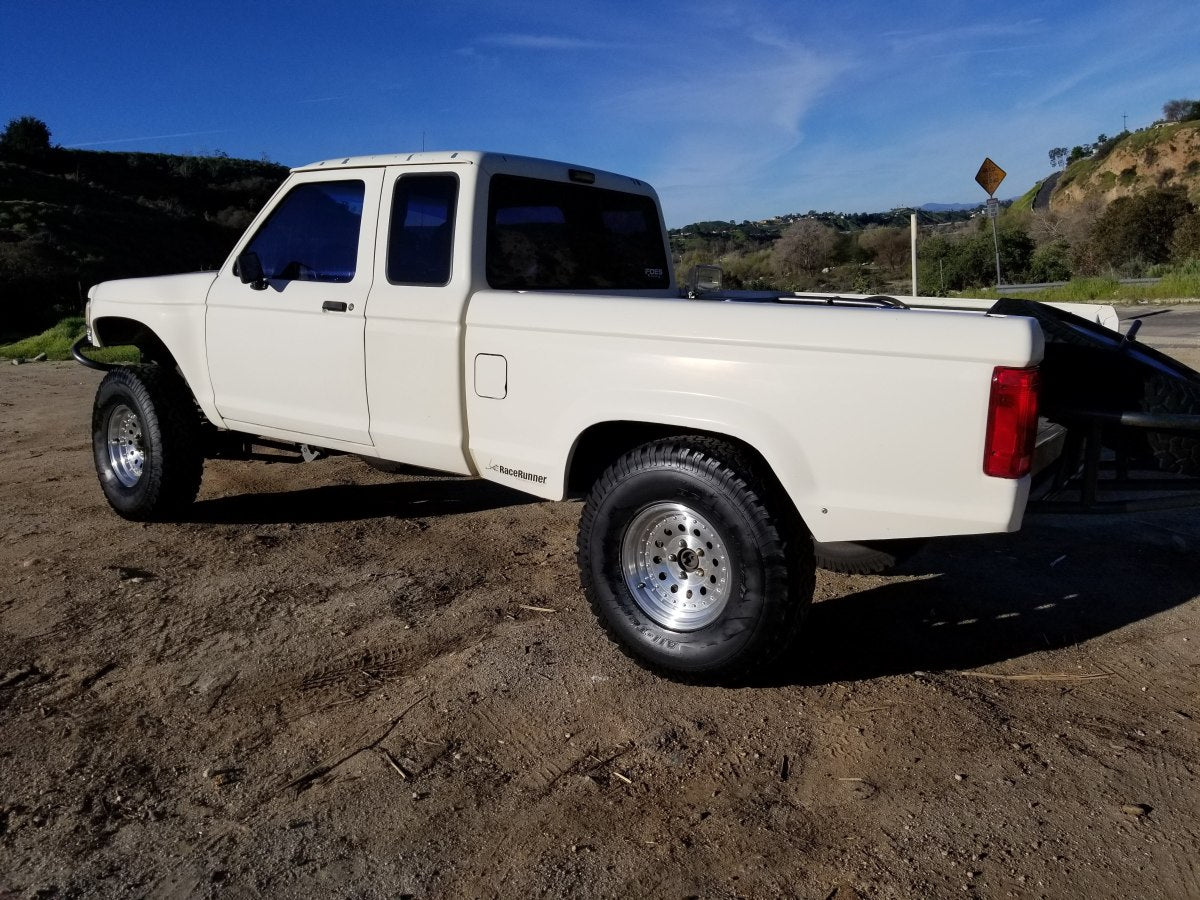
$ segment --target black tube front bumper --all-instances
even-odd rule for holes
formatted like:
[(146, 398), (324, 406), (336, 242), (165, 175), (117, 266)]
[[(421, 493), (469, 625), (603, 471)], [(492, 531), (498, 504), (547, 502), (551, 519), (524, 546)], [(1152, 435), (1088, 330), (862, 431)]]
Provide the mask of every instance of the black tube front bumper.
[(94, 346), (86, 334), (72, 345), (71, 349), (71, 353), (74, 359), (81, 364), (87, 367), (101, 371), (110, 371), (119, 367), (118, 364), (105, 363), (93, 360), (84, 355), (83, 351)]

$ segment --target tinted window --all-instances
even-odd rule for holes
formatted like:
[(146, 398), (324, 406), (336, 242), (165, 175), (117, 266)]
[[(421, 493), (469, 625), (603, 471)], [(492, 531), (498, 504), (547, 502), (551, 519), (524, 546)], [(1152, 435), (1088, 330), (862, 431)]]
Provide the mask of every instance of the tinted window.
[(267, 279), (345, 283), (355, 276), (364, 192), (363, 181), (338, 181), (334, 182), (300, 184), (289, 191), (245, 249), (257, 253)]
[(458, 185), (457, 178), (450, 175), (413, 175), (400, 177), (395, 185), (389, 238), (387, 276), (392, 283), (443, 285), (450, 280), (453, 227)]
[(564, 183), (500, 174), (490, 180), (486, 270), (489, 284), (494, 288), (547, 290), (663, 288), (669, 286), (669, 275), (656, 205), (649, 197), (572, 183)]

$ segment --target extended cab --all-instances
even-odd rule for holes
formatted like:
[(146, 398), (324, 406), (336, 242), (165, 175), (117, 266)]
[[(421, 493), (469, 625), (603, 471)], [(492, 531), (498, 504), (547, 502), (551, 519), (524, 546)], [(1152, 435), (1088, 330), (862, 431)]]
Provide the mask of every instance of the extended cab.
[[(103, 492), (118, 514), (139, 520), (175, 516), (198, 492), (204, 458), (231, 437), (306, 445), (492, 480), (547, 499), (584, 497), (578, 557), (585, 591), (604, 626), (635, 658), (662, 670), (700, 675), (738, 673), (776, 656), (799, 628), (813, 589), (814, 555), (877, 554), (900, 539), (1014, 530), (1022, 524), (1033, 468), (1043, 328), (1034, 316), (989, 314), (990, 301), (685, 291), (675, 282), (662, 215), (653, 188), (636, 179), (561, 163), (489, 153), (459, 152), (347, 158), (295, 168), (217, 272), (106, 282), (90, 291), (87, 344), (137, 344), (145, 364), (111, 370), (98, 390), (93, 419), (93, 450)], [(1076, 307), (1097, 329), (1120, 341), (1111, 307)]]

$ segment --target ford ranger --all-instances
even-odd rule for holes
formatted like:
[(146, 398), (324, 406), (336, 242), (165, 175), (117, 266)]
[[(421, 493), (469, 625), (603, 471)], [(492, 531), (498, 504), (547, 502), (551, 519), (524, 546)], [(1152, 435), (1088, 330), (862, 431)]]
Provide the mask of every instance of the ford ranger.
[[(103, 493), (118, 515), (143, 521), (178, 516), (198, 493), (204, 460), (235, 440), (285, 443), (487, 479), (547, 499), (584, 498), (577, 553), (583, 588), (600, 623), (634, 659), (660, 671), (692, 677), (736, 675), (770, 661), (792, 643), (811, 600), (817, 563), (871, 566), (915, 538), (1012, 531), (1020, 527), (1031, 489), (1047, 322), (1027, 314), (1002, 314), (988, 301), (733, 292), (677, 285), (657, 194), (641, 180), (563, 163), (483, 152), (426, 152), (323, 161), (294, 170), (217, 271), (106, 282), (91, 289), (79, 360), (88, 346), (131, 344), (141, 349), (141, 365), (112, 367), (98, 388), (92, 422), (94, 459)], [(1125, 345), (1110, 306), (1075, 306), (1090, 340)]]

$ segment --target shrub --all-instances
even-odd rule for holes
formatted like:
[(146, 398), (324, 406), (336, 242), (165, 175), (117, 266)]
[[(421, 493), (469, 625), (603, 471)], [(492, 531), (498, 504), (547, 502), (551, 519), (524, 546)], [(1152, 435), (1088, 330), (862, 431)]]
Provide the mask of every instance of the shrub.
[(1126, 271), (1142, 268), (1146, 265), (1168, 261), (1172, 254), (1172, 241), (1178, 222), (1195, 211), (1182, 189), (1156, 188), (1133, 196), (1119, 198), (1112, 202), (1096, 222), (1090, 240), (1076, 253), (1075, 270), (1082, 274), (1097, 274), (1106, 266)]
[[(920, 293), (935, 294), (946, 291), (994, 285), (996, 278), (995, 249), (989, 227), (965, 237), (957, 239), (938, 236), (927, 239), (919, 246), (918, 282)], [(1009, 283), (1024, 281), (1028, 276), (1034, 245), (1028, 233), (1021, 228), (1002, 228), (998, 234), (1002, 278)]]
[(1065, 240), (1058, 240), (1035, 249), (1031, 257), (1029, 273), (1030, 281), (1037, 283), (1069, 280), (1072, 273), (1070, 261), (1072, 251)]
[(1181, 218), (1178, 222), (1173, 235), (1171, 245), (1171, 257), (1180, 264), (1190, 260), (1200, 261), (1200, 212), (1194, 212)]

